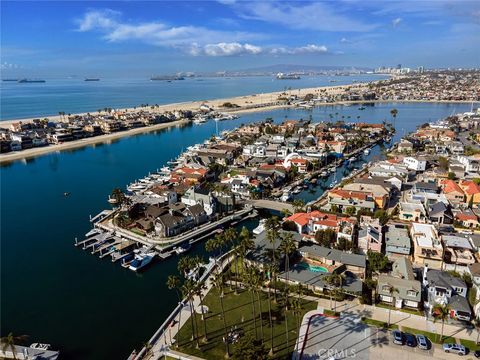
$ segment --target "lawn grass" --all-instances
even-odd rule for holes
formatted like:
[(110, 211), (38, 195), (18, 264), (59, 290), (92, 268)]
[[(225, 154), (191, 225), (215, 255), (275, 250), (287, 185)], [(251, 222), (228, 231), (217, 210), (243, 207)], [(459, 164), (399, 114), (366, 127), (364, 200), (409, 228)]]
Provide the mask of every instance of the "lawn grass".
[(394, 324), (390, 324), (390, 326), (385, 322), (368, 318), (363, 317), (362, 320), (362, 322), (370, 326), (393, 330), (398, 329), (398, 325)]
[[(223, 359), (225, 354), (225, 345), (223, 341), (224, 333), (223, 321), (221, 315), (220, 292), (218, 288), (213, 288), (204, 299), (204, 304), (209, 307), (209, 312), (205, 315), (208, 338), (208, 342), (200, 341), (200, 348), (196, 349), (196, 342), (191, 340), (192, 330), (190, 318), (180, 330), (178, 337), (179, 347), (178, 351), (208, 359)], [(226, 287), (224, 299), (225, 317), (228, 331), (234, 326), (255, 337), (255, 330), (252, 311), (250, 291), (240, 289), (237, 295)], [(273, 328), (273, 336), (274, 354), (273, 359), (286, 359), (293, 350), (298, 333), (296, 316), (291, 309), (287, 312), (289, 343), (287, 348), (284, 309), (280, 309), (276, 304), (272, 304)], [(260, 292), (262, 311), (262, 320), (264, 336), (265, 348), (270, 350), (270, 333), (268, 309), (268, 298), (266, 293)], [(314, 310), (317, 306), (316, 302), (304, 300), (302, 304), (302, 311), (297, 317), (301, 320), (307, 311)], [(201, 340), (204, 334), (204, 325), (200, 314), (195, 314), (197, 321)], [(261, 338), (258, 303), (256, 309), (256, 321), (258, 337)], [(233, 353), (233, 345), (230, 345), (230, 353)]]
[(445, 336), (443, 337), (443, 341), (440, 341), (440, 338), (441, 334), (438, 334), (430, 332), (419, 330), (412, 328), (402, 326), (402, 331), (405, 332), (413, 334), (421, 334), (425, 336), (433, 343), (439, 344), (448, 343), (453, 343), (455, 342), (455, 338), (449, 336)]
[(390, 309), (390, 310), (399, 311), (411, 314), (422, 316), (424, 316), (424, 313), (418, 310), (411, 309), (407, 308), (402, 308), (400, 309), (389, 305), (384, 303), (378, 303), (374, 306), (381, 308)]
[(475, 341), (463, 339), (460, 339), (460, 343), (470, 350), (471, 351), (473, 351), (480, 350), (480, 345), (476, 344)]

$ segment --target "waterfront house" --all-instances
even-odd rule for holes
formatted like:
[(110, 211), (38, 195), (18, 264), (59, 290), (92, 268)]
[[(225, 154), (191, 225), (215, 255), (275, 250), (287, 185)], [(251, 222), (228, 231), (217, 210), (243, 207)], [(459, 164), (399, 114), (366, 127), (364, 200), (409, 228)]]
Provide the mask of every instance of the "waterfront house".
[(480, 160), (477, 158), (473, 156), (457, 156), (457, 161), (463, 165), (466, 173), (470, 173), (477, 174), (480, 172)]
[(450, 315), (449, 313), (450, 318), (461, 320), (470, 321), (472, 314), (469, 303), (466, 297), (467, 295), (467, 286), (463, 280), (445, 271), (432, 269), (427, 265), (425, 265), (423, 273), (423, 285), (426, 290), (427, 296), (424, 303), (425, 308), (429, 314), (433, 314), (433, 309), (436, 304), (444, 305), (449, 307)]
[(292, 158), (294, 159), (290, 159), (290, 163), (298, 169), (298, 173), (303, 174), (307, 173), (308, 171), (307, 169), (309, 164), (308, 160), (300, 158)]
[(427, 161), (418, 157), (413, 157), (409, 156), (411, 157), (405, 157), (403, 160), (403, 164), (405, 164), (409, 170), (413, 170), (417, 172), (422, 172), (426, 170)]
[(418, 265), (422, 266), (427, 265), (431, 268), (440, 268), (443, 261), (443, 247), (439, 237), (438, 231), (434, 225), (418, 223), (414, 222), (411, 226), (410, 233), (414, 246), (414, 262)]
[(73, 136), (71, 132), (65, 129), (57, 129), (53, 134), (49, 134), (49, 142), (55, 144), (60, 144), (64, 142), (68, 142), (74, 140)]
[(377, 291), (380, 301), (387, 303), (397, 308), (401, 308), (405, 307), (417, 309), (421, 306), (422, 293), (421, 282), (415, 279), (412, 264), (406, 257), (400, 257), (392, 264), (392, 271), (389, 275), (381, 274), (378, 276), (377, 285)]
[(341, 216), (335, 214), (325, 213), (316, 210), (306, 213), (300, 212), (292, 215), (285, 219), (286, 222), (293, 222), (297, 228), (297, 232), (301, 234), (313, 236), (320, 230), (333, 229), (337, 234), (337, 240), (343, 238), (352, 242), (354, 234), (357, 220), (353, 217)]
[(391, 260), (395, 259), (399, 257), (409, 256), (411, 253), (411, 241), (408, 230), (404, 225), (400, 224), (387, 224), (385, 231), (385, 248), (387, 257)]
[(31, 137), (26, 133), (11, 133), (11, 140), (14, 141), (18, 142), (21, 144), (21, 148), (24, 149), (28, 149), (33, 147), (33, 142)]
[(216, 202), (214, 197), (208, 189), (199, 187), (191, 186), (185, 193), (181, 198), (181, 202), (189, 206), (193, 206), (199, 203), (203, 207), (207, 215), (210, 216), (215, 213)]
[(406, 139), (401, 139), (400, 143), (397, 146), (397, 151), (401, 153), (411, 153), (413, 150), (414, 146), (412, 142)]

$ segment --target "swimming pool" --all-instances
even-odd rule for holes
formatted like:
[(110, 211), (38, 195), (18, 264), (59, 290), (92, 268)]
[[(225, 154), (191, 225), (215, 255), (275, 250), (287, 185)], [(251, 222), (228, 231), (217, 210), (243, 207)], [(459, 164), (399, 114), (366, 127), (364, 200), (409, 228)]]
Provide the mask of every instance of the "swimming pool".
[(313, 272), (326, 273), (328, 273), (328, 269), (324, 268), (326, 267), (312, 265), (306, 262), (302, 261), (303, 262), (299, 262), (296, 266), (300, 268), (300, 269), (309, 270)]

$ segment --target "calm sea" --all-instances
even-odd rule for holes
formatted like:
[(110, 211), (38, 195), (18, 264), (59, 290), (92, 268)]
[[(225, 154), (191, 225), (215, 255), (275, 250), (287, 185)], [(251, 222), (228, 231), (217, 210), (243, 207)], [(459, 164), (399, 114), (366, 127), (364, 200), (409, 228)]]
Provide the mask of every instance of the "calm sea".
[[(154, 264), (142, 274), (136, 274), (106, 259), (100, 259), (73, 246), (74, 238), (83, 236), (89, 229), (88, 216), (108, 207), (107, 196), (115, 186), (123, 187), (128, 183), (160, 167), (188, 146), (210, 137), (215, 131), (214, 121), (203, 125), (174, 128), (143, 135), (130, 136), (108, 144), (97, 145), (71, 151), (49, 154), (24, 162), (19, 161), (1, 168), (1, 256), (0, 260), (1, 333), (28, 334), (32, 341), (51, 343), (63, 353), (65, 359), (122, 359), (151, 336), (176, 304), (176, 295), (165, 287), (167, 275), (176, 271), (177, 257)], [(238, 119), (219, 123), (220, 130), (233, 128), (241, 124), (273, 117), (278, 123), (286, 118), (296, 119), (312, 117), (314, 121), (329, 120), (329, 115), (350, 120), (360, 116), (360, 121), (377, 122), (390, 118), (390, 110), (394, 107), (398, 109), (397, 127), (399, 135), (414, 128), (419, 124), (461, 111), (469, 111), (470, 104), (376, 104), (362, 111), (355, 107), (321, 107), (312, 111), (280, 110), (245, 115)], [(191, 252), (204, 255), (203, 244), (198, 244)], [(317, 194), (306, 192), (303, 196), (308, 200)], [(70, 197), (64, 197), (63, 192), (71, 192)]]
[(6, 120), (57, 115), (61, 111), (68, 113), (94, 112), (104, 108), (120, 108), (131, 107), (146, 103), (151, 104), (163, 104), (199, 100), (206, 100), (269, 92), (280, 91), (290, 87), (294, 89), (299, 88), (349, 84), (355, 81), (362, 82), (384, 79), (384, 75), (360, 75), (358, 76), (326, 76), (304, 77), (298, 80), (277, 80), (271, 77), (242, 77), (224, 78), (220, 77), (204, 78), (189, 78), (179, 81), (151, 81), (147, 78), (141, 79), (102, 79), (97, 82), (86, 82), (81, 79), (46, 79), (46, 83), (30, 83), (0, 82), (1, 98), (0, 120)]

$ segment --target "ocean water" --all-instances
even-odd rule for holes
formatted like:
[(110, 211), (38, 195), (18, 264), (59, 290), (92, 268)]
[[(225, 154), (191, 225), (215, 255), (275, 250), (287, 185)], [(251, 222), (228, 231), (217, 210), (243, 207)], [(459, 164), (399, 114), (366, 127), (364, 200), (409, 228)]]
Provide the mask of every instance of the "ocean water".
[(69, 113), (95, 112), (106, 107), (116, 109), (136, 106), (140, 104), (165, 104), (198, 100), (198, 101), (277, 91), (281, 91), (287, 88), (299, 88), (349, 84), (355, 81), (362, 82), (384, 79), (385, 75), (359, 75), (357, 76), (317, 76), (303, 77), (298, 80), (277, 80), (269, 76), (255, 77), (239, 77), (225, 78), (221, 77), (189, 78), (179, 81), (151, 81), (147, 78), (139, 79), (102, 79), (97, 82), (86, 82), (82, 79), (45, 79), (46, 83), (30, 83), (0, 82), (1, 99), (0, 108), (0, 120), (6, 120), (57, 115), (61, 111)]
[[(49, 154), (26, 161), (18, 161), (0, 168), (1, 179), (0, 308), (0, 333), (28, 334), (32, 342), (46, 342), (61, 350), (65, 359), (125, 359), (134, 347), (138, 348), (153, 334), (177, 302), (175, 293), (166, 289), (165, 282), (168, 274), (176, 272), (177, 257), (154, 264), (142, 274), (136, 274), (106, 259), (101, 259), (73, 246), (74, 237), (80, 238), (90, 229), (88, 217), (108, 207), (107, 196), (115, 186), (121, 187), (162, 166), (188, 146), (203, 141), (215, 133), (215, 123), (211, 121), (202, 125), (192, 125), (122, 138), (107, 144), (98, 144), (75, 150)], [(329, 106), (309, 110), (287, 109), (247, 114), (235, 120), (219, 122), (219, 130), (231, 129), (243, 123), (254, 122), (270, 117), (281, 123), (285, 118), (295, 119), (312, 117), (314, 121), (328, 120), (331, 113), (333, 118), (364, 121), (377, 122), (390, 118), (390, 110), (394, 107), (398, 109), (397, 126), (399, 135), (412, 130), (419, 124), (444, 117), (456, 112), (469, 110), (470, 104), (412, 104), (390, 103), (376, 105), (361, 111), (358, 107)], [(205, 255), (204, 244), (200, 242), (191, 252)], [(301, 196), (307, 200), (317, 195), (306, 192)], [(255, 226), (255, 222), (248, 222), (249, 228)], [(64, 197), (63, 192), (71, 192), (70, 196)]]

